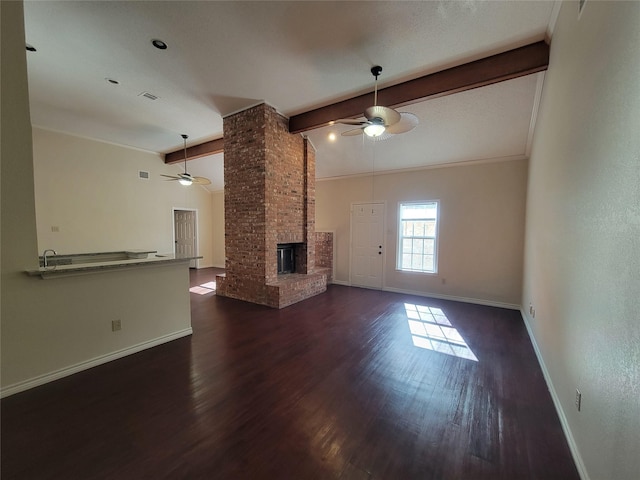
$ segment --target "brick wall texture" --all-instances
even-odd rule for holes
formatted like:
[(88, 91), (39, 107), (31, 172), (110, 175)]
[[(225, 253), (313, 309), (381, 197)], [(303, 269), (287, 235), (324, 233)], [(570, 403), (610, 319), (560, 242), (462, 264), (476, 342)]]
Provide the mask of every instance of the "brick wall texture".
[[(262, 104), (224, 118), (225, 232), (226, 276), (218, 281), (217, 294), (280, 308), (327, 290), (325, 273), (315, 273), (315, 150), (302, 136), (288, 133), (288, 120), (268, 105)], [(296, 243), (296, 273), (278, 276), (276, 251), (278, 243)]]
[(333, 232), (315, 232), (315, 265), (316, 271), (325, 273), (327, 277), (327, 283), (332, 283), (333, 263)]

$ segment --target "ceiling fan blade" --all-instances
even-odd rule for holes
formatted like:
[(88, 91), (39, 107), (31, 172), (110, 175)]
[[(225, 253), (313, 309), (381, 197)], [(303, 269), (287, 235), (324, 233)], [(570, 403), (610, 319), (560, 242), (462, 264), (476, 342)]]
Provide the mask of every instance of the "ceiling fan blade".
[(341, 136), (354, 136), (359, 135), (363, 133), (363, 128), (355, 128), (357, 129), (353, 129), (342, 132)]
[(196, 177), (192, 177), (192, 182), (193, 184), (204, 185), (209, 185), (212, 183), (211, 182), (208, 178), (195, 176)]
[(169, 175), (161, 174), (161, 176), (166, 177), (170, 180), (179, 180), (180, 178), (180, 177), (172, 175)]
[(417, 116), (411, 113), (405, 112), (400, 112), (401, 119), (397, 122), (387, 127), (385, 133), (398, 134), (405, 133), (415, 128), (419, 124), (419, 120)]
[(379, 118), (383, 120), (385, 126), (389, 126), (394, 124), (400, 121), (401, 115), (395, 110), (387, 107), (381, 106), (374, 106), (366, 109), (364, 114), (367, 120), (371, 120), (375, 118)]
[(354, 119), (339, 119), (332, 122), (335, 124), (356, 125), (362, 125), (367, 123), (369, 122), (365, 121)]

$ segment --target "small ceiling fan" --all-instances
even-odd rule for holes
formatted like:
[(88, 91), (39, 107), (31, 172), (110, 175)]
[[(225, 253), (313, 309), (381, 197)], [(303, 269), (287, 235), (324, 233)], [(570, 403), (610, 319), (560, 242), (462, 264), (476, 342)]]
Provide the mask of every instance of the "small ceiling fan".
[(367, 108), (364, 113), (365, 121), (361, 121), (356, 119), (341, 119), (334, 122), (349, 125), (358, 125), (359, 128), (354, 129), (343, 132), (341, 136), (352, 136), (359, 135), (363, 133), (370, 137), (379, 137), (384, 134), (399, 134), (408, 132), (417, 126), (419, 122), (418, 117), (412, 113), (404, 112), (399, 112), (391, 108), (377, 105), (377, 83), (378, 77), (382, 71), (382, 66), (375, 66), (371, 68), (371, 72), (375, 78), (374, 102), (374, 106)]
[(167, 177), (170, 179), (167, 181), (172, 181), (177, 180), (181, 184), (187, 186), (194, 184), (201, 185), (207, 185), (212, 184), (210, 180), (204, 177), (193, 176), (188, 173), (186, 169), (187, 157), (187, 151), (186, 142), (188, 135), (184, 134), (180, 134), (184, 142), (184, 158), (185, 168), (184, 172), (177, 175), (166, 175), (162, 174), (161, 176)]

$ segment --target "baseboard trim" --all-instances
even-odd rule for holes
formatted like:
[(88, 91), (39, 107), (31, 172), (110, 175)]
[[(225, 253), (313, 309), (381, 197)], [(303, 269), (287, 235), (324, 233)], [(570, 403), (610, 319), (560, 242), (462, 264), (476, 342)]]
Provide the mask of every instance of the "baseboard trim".
[(160, 345), (192, 334), (194, 330), (190, 327), (185, 329), (166, 335), (114, 352), (96, 357), (92, 359), (42, 375), (3, 388), (0, 392), (0, 398), (2, 398), (54, 381), (108, 362)]
[[(425, 292), (402, 289), (391, 287), (383, 287), (382, 291), (432, 298), (482, 305), (521, 311), (521, 305), (474, 298), (440, 294)], [(368, 288), (353, 285), (349, 282), (337, 280), (333, 279), (332, 284), (360, 288)]]
[(582, 480), (589, 480), (589, 476), (573, 436), (563, 409), (559, 399), (541, 353), (531, 329), (530, 323), (523, 309), (521, 307), (520, 312), (539, 364), (541, 368), (545, 382), (549, 391), (562, 427), (565, 437), (566, 438), (579, 475)]
[(384, 287), (383, 291), (413, 295), (432, 298), (455, 301), (461, 302), (509, 309), (521, 311), (521, 305), (474, 298), (440, 294), (408, 290), (391, 287)]

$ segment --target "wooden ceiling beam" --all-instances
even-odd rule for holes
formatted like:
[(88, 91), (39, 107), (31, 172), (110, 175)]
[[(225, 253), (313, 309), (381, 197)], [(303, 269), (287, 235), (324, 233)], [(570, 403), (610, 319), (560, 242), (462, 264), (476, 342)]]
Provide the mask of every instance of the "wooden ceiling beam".
[[(187, 148), (187, 160), (194, 160), (194, 159), (223, 152), (224, 148), (224, 141), (222, 137), (218, 139), (212, 140), (204, 143), (192, 146)], [(170, 153), (165, 154), (165, 164), (172, 164), (184, 162), (184, 148)]]
[[(432, 98), (453, 94), (547, 70), (549, 62), (549, 46), (544, 40), (414, 79), (378, 90), (378, 104), (391, 107), (396, 107)], [(372, 92), (293, 116), (289, 120), (289, 132), (299, 133), (328, 125), (333, 121), (343, 118), (356, 118), (361, 117), (365, 109), (372, 105)], [(187, 148), (187, 161), (205, 156), (224, 152), (224, 138), (220, 138)], [(165, 155), (165, 164), (172, 164), (184, 161), (184, 153), (181, 149)]]
[[(396, 107), (436, 97), (448, 95), (547, 70), (549, 61), (549, 46), (544, 40), (535, 43), (427, 75), (378, 90), (378, 104), (390, 107)], [(290, 117), (288, 130), (292, 133), (298, 133), (325, 126), (338, 119), (362, 117), (366, 108), (372, 106), (372, 92)]]

